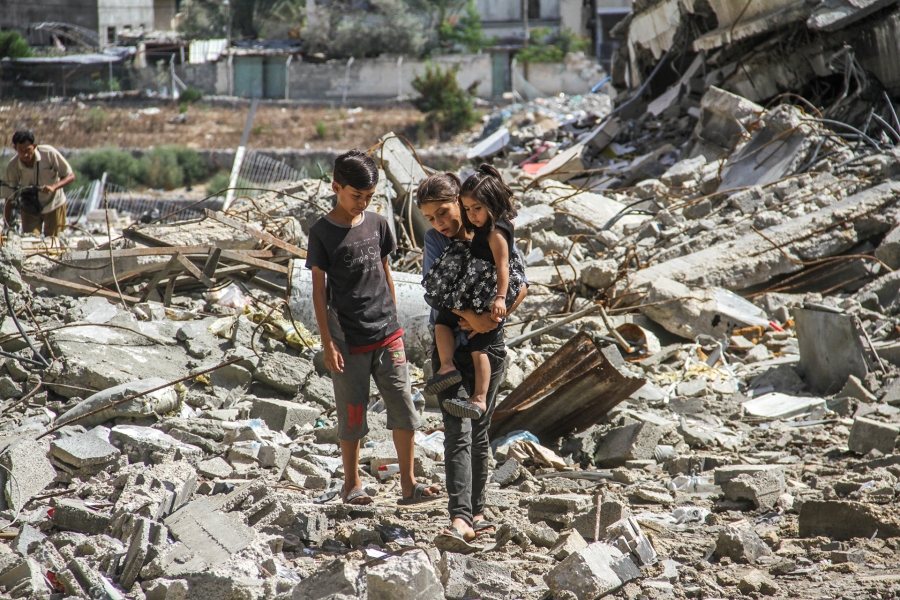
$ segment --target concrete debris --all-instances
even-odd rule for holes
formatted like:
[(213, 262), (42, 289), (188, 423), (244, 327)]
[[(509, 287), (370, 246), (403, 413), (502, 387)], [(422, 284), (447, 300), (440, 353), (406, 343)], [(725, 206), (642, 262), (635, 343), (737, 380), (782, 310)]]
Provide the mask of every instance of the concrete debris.
[[(440, 553), (431, 542), (447, 525), (446, 501), (398, 506), (397, 456), (380, 393), (373, 385), (358, 472), (372, 505), (345, 506), (334, 393), (317, 333), (304, 247), (310, 225), (332, 206), (333, 191), (321, 178), (286, 181), (223, 212), (207, 208), (204, 219), (130, 225), (112, 239), (69, 237), (58, 254), (13, 236), (0, 247), (0, 281), (9, 286), (12, 312), (0, 301), (0, 555), (0, 593), (3, 597), (264, 598), (303, 600), (366, 598), (594, 599), (613, 592), (624, 597), (859, 597), (896, 595), (900, 413), (900, 264), (900, 125), (896, 119), (899, 5), (881, 1), (662, 2), (638, 2), (610, 35), (621, 44), (611, 62), (611, 92), (542, 98), (492, 108), (483, 127), (452, 139), (461, 175), (484, 160), (496, 166), (515, 192), (517, 239), (531, 286), (506, 327), (506, 372), (492, 419), (483, 518), (496, 525), (479, 533), (480, 554)], [(411, 195), (435, 165), (397, 135), (386, 134), (373, 152), (381, 177), (369, 209), (386, 216), (400, 248), (390, 259), (410, 373), (417, 390), (431, 374), (429, 308), (422, 300), (421, 246), (429, 225)], [(426, 397), (414, 460), (418, 480), (443, 484), (442, 420), (433, 398)]]

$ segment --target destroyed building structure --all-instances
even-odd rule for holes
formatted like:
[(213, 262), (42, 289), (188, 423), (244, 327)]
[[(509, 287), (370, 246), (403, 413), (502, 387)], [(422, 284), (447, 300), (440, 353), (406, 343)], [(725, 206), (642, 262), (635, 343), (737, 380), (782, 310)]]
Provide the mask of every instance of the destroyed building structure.
[[(15, 598), (70, 597), (164, 599), (464, 598), (585, 600), (603, 597), (892, 597), (900, 593), (900, 485), (900, 162), (892, 38), (882, 38), (897, 19), (897, 4), (824, 1), (816, 3), (639, 3), (617, 33), (624, 42), (613, 75), (616, 93), (546, 98), (494, 109), (480, 132), (457, 138), (463, 171), (484, 160), (500, 167), (516, 191), (518, 244), (527, 265), (530, 293), (507, 327), (508, 369), (492, 427), (493, 468), (486, 493), (486, 517), (497, 525), (474, 554), (440, 553), (430, 541), (446, 526), (445, 501), (398, 507), (399, 484), (389, 468), (397, 460), (378, 396), (370, 404), (361, 475), (374, 505), (343, 506), (338, 495), (343, 480), (331, 383), (319, 355), (307, 272), (302, 266), (308, 227), (332, 205), (330, 185), (318, 179), (280, 182), (273, 190), (194, 219), (170, 218), (72, 237), (52, 251), (28, 238), (7, 237), (0, 252), (2, 370), (0, 374), (0, 595)], [(428, 308), (421, 299), (421, 238), (428, 226), (411, 201), (416, 186), (431, 170), (401, 138), (387, 133), (372, 153), (383, 172), (371, 208), (388, 216), (404, 249), (391, 259), (417, 389), (428, 378)], [(425, 426), (416, 436), (416, 477), (441, 484), (444, 477), (441, 422), (434, 398), (423, 398)]]

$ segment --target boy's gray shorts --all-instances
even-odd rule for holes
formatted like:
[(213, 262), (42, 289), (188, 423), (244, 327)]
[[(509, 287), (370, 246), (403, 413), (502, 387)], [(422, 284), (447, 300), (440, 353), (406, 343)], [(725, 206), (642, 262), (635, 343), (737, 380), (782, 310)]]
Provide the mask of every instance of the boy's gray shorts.
[(367, 414), (370, 387), (369, 380), (373, 378), (386, 406), (388, 429), (414, 430), (420, 427), (421, 422), (412, 402), (408, 368), (402, 336), (389, 345), (367, 353), (351, 354), (347, 345), (343, 340), (333, 339), (344, 359), (344, 373), (331, 372), (335, 397), (339, 440), (359, 440), (368, 433)]

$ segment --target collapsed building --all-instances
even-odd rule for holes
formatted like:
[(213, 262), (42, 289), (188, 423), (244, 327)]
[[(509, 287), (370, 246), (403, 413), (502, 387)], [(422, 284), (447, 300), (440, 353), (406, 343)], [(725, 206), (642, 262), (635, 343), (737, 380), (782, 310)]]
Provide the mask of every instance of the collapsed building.
[[(447, 525), (443, 501), (398, 507), (399, 483), (388, 467), (397, 461), (381, 402), (374, 394), (360, 462), (372, 506), (344, 506), (332, 387), (318, 351), (308, 272), (302, 267), (308, 227), (333, 205), (330, 186), (318, 179), (280, 182), (273, 190), (192, 219), (165, 218), (72, 237), (59, 249), (13, 235), (0, 250), (2, 375), (0, 379), (0, 590), (5, 597), (371, 599), (417, 598), (558, 599), (701, 597), (893, 597), (900, 588), (900, 523), (897, 519), (900, 421), (900, 162), (892, 78), (896, 5), (831, 2), (820, 3), (640, 3), (618, 32), (624, 42), (612, 75), (619, 93), (550, 98), (495, 109), (477, 135), (456, 139), (467, 162), (489, 161), (501, 168), (517, 193), (516, 233), (530, 283), (528, 297), (507, 326), (507, 375), (492, 426), (493, 470), (486, 494), (486, 516), (500, 528), (479, 539), (480, 554), (439, 553), (430, 540)], [(383, 174), (370, 209), (387, 215), (403, 248), (391, 261), (416, 389), (428, 378), (428, 308), (422, 300), (420, 243), (427, 224), (414, 207), (413, 189), (431, 170), (401, 138), (388, 133), (372, 152)], [(444, 480), (442, 426), (435, 398), (418, 396), (427, 425), (416, 436), (416, 477), (439, 484)]]

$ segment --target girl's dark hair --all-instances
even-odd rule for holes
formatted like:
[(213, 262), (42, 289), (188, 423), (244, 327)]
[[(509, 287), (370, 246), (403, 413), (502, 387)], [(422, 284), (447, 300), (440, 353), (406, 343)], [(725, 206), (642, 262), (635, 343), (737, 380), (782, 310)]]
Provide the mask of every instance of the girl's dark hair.
[[(498, 170), (490, 164), (482, 164), (474, 174), (467, 178), (463, 184), (459, 194), (461, 200), (463, 196), (468, 196), (478, 201), (486, 210), (490, 218), (489, 228), (493, 229), (495, 222), (504, 219), (510, 220), (518, 216), (512, 202), (513, 192), (504, 182)], [(467, 219), (465, 210), (461, 210), (465, 227), (471, 231), (474, 227)]]
[(379, 176), (377, 167), (372, 159), (364, 153), (358, 150), (351, 150), (336, 157), (334, 164), (333, 180), (342, 186), (351, 186), (359, 190), (366, 190), (374, 188), (377, 184)]
[(436, 202), (457, 202), (462, 182), (457, 174), (449, 172), (445, 172), (432, 175), (422, 181), (418, 187), (416, 194), (417, 205), (420, 207), (424, 204)]

